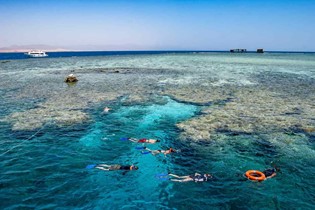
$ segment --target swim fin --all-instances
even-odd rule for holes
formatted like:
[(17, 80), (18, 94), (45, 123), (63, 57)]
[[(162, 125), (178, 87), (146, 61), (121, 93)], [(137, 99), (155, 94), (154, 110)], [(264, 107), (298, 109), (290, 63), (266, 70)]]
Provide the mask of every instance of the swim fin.
[(89, 164), (91, 165), (87, 165), (86, 168), (87, 169), (91, 169), (96, 168), (94, 167), (98, 164)]
[(126, 141), (130, 138), (124, 137), (120, 138), (121, 141)]
[(170, 179), (168, 174), (165, 173), (163, 174), (164, 173), (155, 175), (155, 178), (159, 180), (165, 181)]

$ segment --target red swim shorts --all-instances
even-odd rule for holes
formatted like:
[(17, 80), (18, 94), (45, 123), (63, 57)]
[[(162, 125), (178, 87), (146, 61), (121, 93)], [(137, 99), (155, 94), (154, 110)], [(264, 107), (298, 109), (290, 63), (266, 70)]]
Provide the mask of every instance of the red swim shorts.
[(147, 139), (143, 138), (144, 139), (140, 139), (139, 138), (138, 143), (145, 143)]

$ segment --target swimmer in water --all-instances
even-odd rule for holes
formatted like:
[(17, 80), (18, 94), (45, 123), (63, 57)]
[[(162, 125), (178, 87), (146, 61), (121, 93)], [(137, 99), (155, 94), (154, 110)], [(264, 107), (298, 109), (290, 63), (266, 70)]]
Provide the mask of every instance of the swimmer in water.
[(95, 168), (97, 168), (101, 170), (111, 171), (118, 170), (126, 170), (124, 171), (138, 170), (138, 167), (134, 165), (120, 165), (116, 164), (114, 165), (98, 164), (100, 165), (96, 165)]
[(160, 142), (160, 140), (152, 139), (148, 139), (144, 138), (140, 139), (132, 138), (128, 138), (128, 140), (136, 143), (148, 143), (153, 144), (159, 142)]
[(172, 148), (171, 148), (167, 150), (150, 150), (149, 148), (145, 148), (145, 150), (149, 150), (147, 151), (151, 152), (152, 155), (156, 155), (162, 153), (166, 156), (168, 154), (173, 153), (171, 152), (176, 152), (176, 150), (175, 150)]
[(174, 177), (177, 179), (170, 179), (171, 181), (178, 182), (187, 182), (191, 181), (198, 182), (205, 182), (209, 180), (210, 179), (212, 179), (212, 175), (210, 174), (202, 174), (196, 173), (192, 175), (180, 176), (174, 174), (170, 174), (168, 175)]
[[(275, 166), (275, 165), (271, 168), (269, 168), (259, 173), (263, 173), (265, 175), (265, 179), (264, 179), (258, 181), (263, 181), (267, 179), (275, 177), (278, 174), (275, 172), (280, 172), (280, 168)], [(250, 179), (250, 178), (245, 175), (247, 174), (243, 174), (243, 178), (244, 177), (247, 179), (253, 180), (255, 179)], [(254, 176), (255, 178), (255, 173)], [(259, 172), (258, 170), (257, 172)]]
[(111, 108), (105, 107), (103, 111), (107, 113), (108, 112), (112, 109), (109, 109)]
[(276, 172), (280, 172), (280, 168), (279, 168), (275, 166), (272, 168), (267, 169), (262, 172), (266, 177), (266, 179), (271, 178), (277, 175)]

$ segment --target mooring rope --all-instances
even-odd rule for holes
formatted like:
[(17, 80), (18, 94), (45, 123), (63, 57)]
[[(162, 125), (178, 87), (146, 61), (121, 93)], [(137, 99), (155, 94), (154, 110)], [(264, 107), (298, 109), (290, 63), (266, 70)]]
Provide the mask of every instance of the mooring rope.
[(27, 141), (28, 141), (34, 137), (49, 124), (48, 122), (43, 126), (31, 136), (28, 138), (24, 140), (18, 144), (14, 146), (8, 150), (1, 154), (0, 155), (1, 156), (2, 156), (11, 151), (17, 147), (21, 146), (21, 145)]

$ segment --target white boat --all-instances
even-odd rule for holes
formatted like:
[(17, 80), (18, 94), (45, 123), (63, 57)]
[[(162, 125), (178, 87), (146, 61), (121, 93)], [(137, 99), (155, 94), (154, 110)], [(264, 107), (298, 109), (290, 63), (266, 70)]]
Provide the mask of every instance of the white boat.
[(49, 56), (44, 52), (39, 50), (35, 51), (30, 51), (24, 54), (27, 55), (29, 57), (34, 58), (38, 58), (45, 57)]

